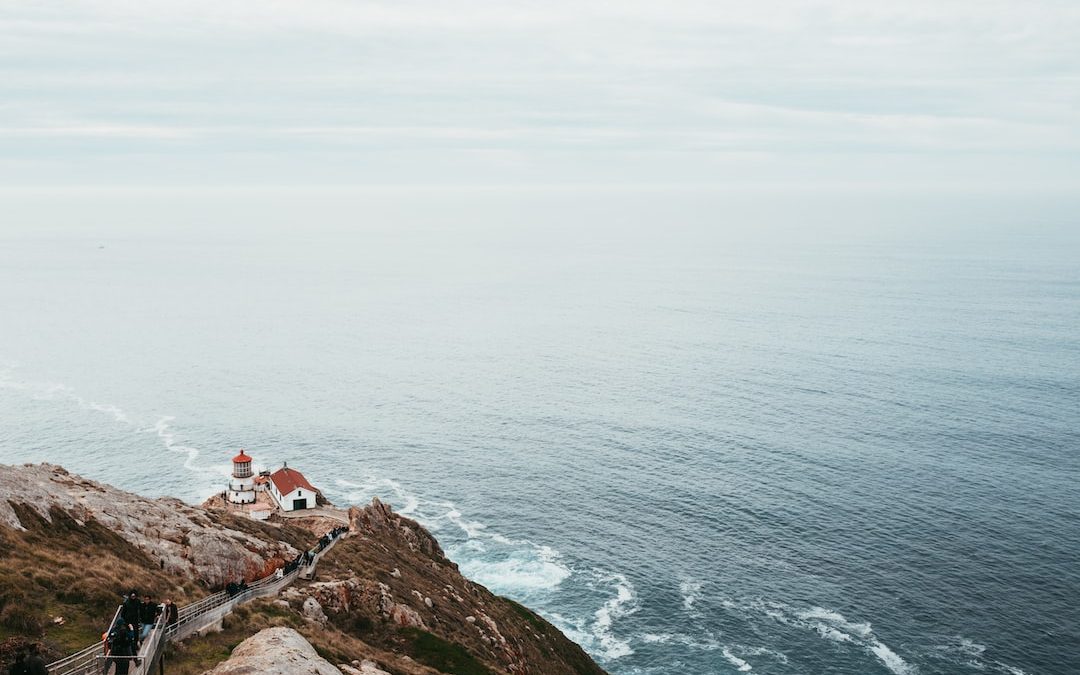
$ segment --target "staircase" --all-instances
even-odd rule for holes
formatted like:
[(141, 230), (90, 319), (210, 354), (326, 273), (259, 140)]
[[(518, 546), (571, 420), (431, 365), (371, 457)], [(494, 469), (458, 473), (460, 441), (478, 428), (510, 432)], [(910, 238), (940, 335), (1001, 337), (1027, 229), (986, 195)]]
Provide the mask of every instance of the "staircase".
[[(259, 598), (275, 595), (299, 577), (309, 579), (313, 577), (315, 567), (321, 557), (334, 547), (338, 541), (348, 533), (332, 538), (323, 549), (316, 554), (310, 563), (280, 577), (275, 573), (253, 583), (244, 590), (231, 596), (225, 592), (220, 592), (198, 601), (178, 608), (178, 621), (171, 625), (166, 625), (163, 613), (141, 646), (137, 657), (129, 657), (134, 661), (128, 675), (148, 675), (156, 669), (163, 673), (163, 657), (166, 643), (185, 639), (217, 624), (237, 606)], [(110, 672), (111, 665), (106, 659), (103, 642), (98, 642), (77, 653), (48, 665), (49, 675), (101, 675)], [(119, 607), (109, 626), (113, 626), (120, 619)]]

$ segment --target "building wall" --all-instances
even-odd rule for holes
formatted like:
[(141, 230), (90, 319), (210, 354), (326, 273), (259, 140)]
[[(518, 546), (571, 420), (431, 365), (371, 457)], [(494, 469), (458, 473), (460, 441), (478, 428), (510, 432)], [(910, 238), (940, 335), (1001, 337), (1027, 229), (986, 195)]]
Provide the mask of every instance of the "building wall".
[(239, 504), (255, 503), (256, 497), (254, 490), (240, 491), (230, 489), (227, 493), (227, 498), (229, 502)]
[(303, 499), (307, 499), (307, 508), (313, 508), (317, 505), (316, 500), (316, 493), (301, 487), (286, 495), (282, 495), (277, 491), (276, 487), (272, 487), (272, 492), (275, 499), (284, 511), (294, 511), (293, 505), (294, 500)]

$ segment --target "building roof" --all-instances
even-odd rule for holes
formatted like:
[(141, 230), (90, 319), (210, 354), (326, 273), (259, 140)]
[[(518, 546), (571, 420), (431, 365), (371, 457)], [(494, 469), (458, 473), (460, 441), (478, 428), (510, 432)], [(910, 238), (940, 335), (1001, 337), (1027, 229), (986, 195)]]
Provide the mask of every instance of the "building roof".
[(271, 474), (270, 478), (281, 495), (286, 495), (301, 487), (313, 492), (319, 492), (307, 480), (302, 474), (294, 469), (284, 467)]
[(234, 463), (250, 463), (252, 460), (252, 458), (246, 454), (244, 449), (241, 449), (240, 453), (233, 458), (232, 461)]

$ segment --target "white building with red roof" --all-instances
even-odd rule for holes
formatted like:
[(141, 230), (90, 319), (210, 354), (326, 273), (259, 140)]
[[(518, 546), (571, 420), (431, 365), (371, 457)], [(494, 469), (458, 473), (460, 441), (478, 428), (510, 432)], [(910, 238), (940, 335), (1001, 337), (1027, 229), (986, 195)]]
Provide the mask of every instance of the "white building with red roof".
[(300, 472), (290, 468), (286, 465), (271, 474), (266, 482), (267, 490), (282, 511), (290, 511), (315, 508), (317, 504), (318, 491)]

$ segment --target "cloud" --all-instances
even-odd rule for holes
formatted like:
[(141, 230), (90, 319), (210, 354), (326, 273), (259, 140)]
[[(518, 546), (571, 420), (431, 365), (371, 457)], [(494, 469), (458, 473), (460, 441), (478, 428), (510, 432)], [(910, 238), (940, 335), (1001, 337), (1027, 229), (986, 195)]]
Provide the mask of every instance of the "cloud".
[[(88, 0), (77, 3), (48, 0), (32, 3), (0, 1), (0, 149), (12, 155), (0, 179), (19, 180), (66, 158), (69, 167), (102, 181), (174, 180), (178, 154), (202, 159), (214, 183), (239, 179), (228, 167), (258, 165), (258, 179), (277, 183), (319, 179), (326, 166), (363, 181), (381, 166), (400, 178), (403, 161), (425, 164), (417, 173), (444, 171), (446, 179), (488, 181), (513, 169), (518, 182), (625, 173), (633, 161), (635, 181), (699, 181), (719, 166), (765, 157), (788, 170), (814, 155), (823, 174), (857, 179), (867, 171), (851, 158), (878, 153), (883, 167), (900, 155), (924, 158), (928, 178), (937, 166), (970, 167), (973, 176), (996, 166), (1002, 180), (1013, 176), (1032, 181), (1062, 178), (1080, 144), (1074, 117), (1080, 102), (1080, 4), (1053, 0), (868, 3), (854, 0), (619, 2), (593, 0), (508, 3), (485, 0), (391, 2), (247, 0)], [(115, 157), (145, 156), (136, 177)]]

